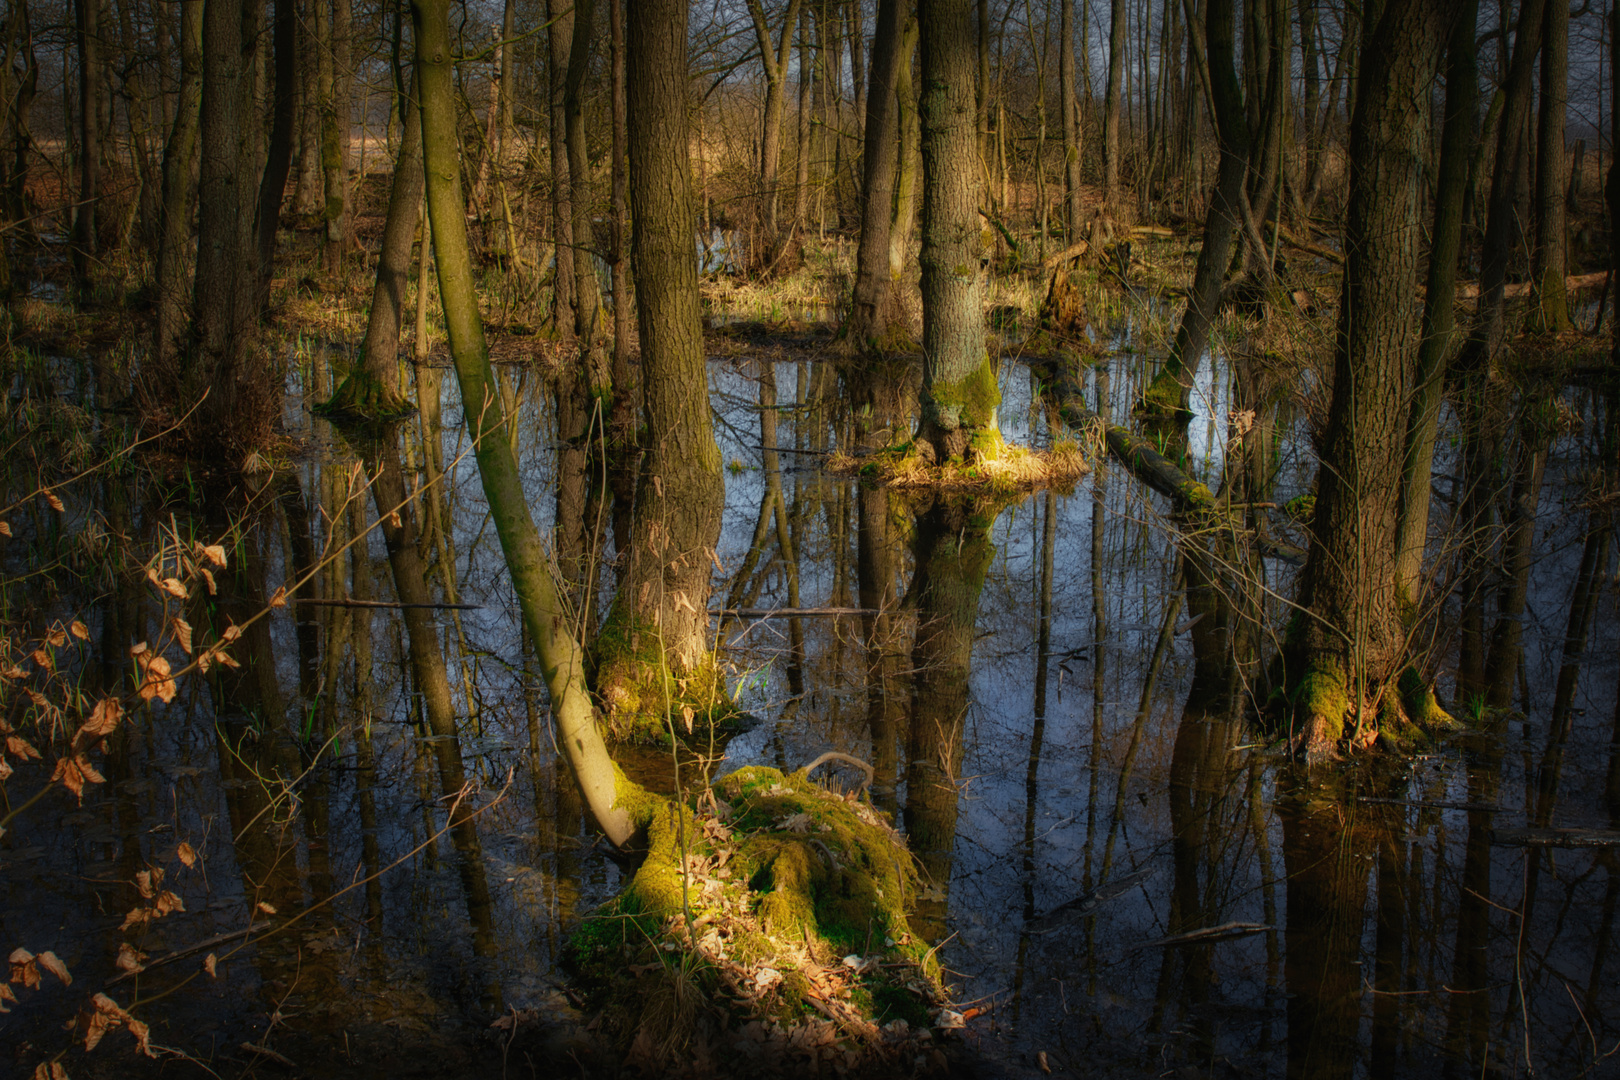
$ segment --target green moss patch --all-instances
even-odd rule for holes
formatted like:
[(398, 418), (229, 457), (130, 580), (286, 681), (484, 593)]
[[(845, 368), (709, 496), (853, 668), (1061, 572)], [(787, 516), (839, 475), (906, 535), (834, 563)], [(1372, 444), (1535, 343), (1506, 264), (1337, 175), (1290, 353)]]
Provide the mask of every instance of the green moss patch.
[(614, 741), (641, 744), (668, 743), (673, 736), (707, 738), (710, 733), (727, 734), (743, 719), (726, 685), (724, 675), (716, 657), (709, 652), (697, 666), (676, 671), (663, 653), (660, 633), (652, 623), (626, 616), (616, 604), (591, 648), (591, 682), (601, 707), (605, 736)]
[(907, 915), (917, 893), (917, 873), (902, 840), (869, 804), (852, 796), (835, 795), (810, 782), (804, 774), (751, 766), (724, 777), (697, 805), (666, 801), (649, 816), (647, 856), (622, 894), (587, 919), (569, 941), (565, 959), (611, 1034), (641, 1066), (667, 1070), (727, 1046), (744, 1054), (801, 1053), (810, 1045), (820, 1049), (808, 1062), (846, 1069), (886, 1060), (913, 1062), (935, 1017), (954, 1027), (952, 1014), (940, 1012), (945, 997), (934, 952), (912, 932)]

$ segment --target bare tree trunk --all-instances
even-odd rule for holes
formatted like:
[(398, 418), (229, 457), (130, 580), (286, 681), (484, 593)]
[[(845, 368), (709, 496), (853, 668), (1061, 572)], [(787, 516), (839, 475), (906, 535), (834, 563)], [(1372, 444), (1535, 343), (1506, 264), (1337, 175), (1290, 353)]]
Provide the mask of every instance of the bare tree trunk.
[(752, 19), (766, 82), (766, 92), (760, 142), (760, 185), (766, 234), (772, 249), (764, 258), (773, 259), (779, 242), (777, 188), (780, 157), (781, 128), (785, 104), (785, 80), (794, 29), (802, 0), (789, 0), (777, 42), (773, 42), (765, 11), (760, 0), (748, 0), (748, 9)]
[(620, 779), (598, 732), (585, 686), (582, 650), (567, 632), (568, 617), (558, 599), (518, 472), (516, 458), (503, 429), (507, 420), (488, 359), (474, 285), (460, 181), (448, 0), (413, 0), (427, 195), (444, 317), (483, 486), (529, 634), (534, 642), (550, 694), (559, 744), (593, 817), (612, 843), (623, 845), (636, 828), (622, 798), (633, 787)]
[(810, 161), (812, 148), (811, 105), (815, 69), (811, 62), (810, 17), (806, 10), (801, 15), (799, 26), (799, 58), (797, 136), (797, 157), (795, 182), (794, 227), (801, 230), (805, 227), (807, 219), (810, 177)]
[(1544, 13), (1539, 106), (1535, 224), (1536, 236), (1532, 273), (1533, 299), (1527, 326), (1532, 332), (1557, 333), (1570, 329), (1569, 305), (1565, 280), (1567, 274), (1565, 120), (1568, 104), (1568, 66), (1569, 8), (1567, 3), (1547, 2)]
[(157, 297), (154, 346), (157, 371), (173, 371), (188, 329), (186, 307), (189, 292), (191, 239), (196, 188), (192, 173), (197, 161), (199, 110), (202, 93), (203, 60), (202, 55), (203, 0), (182, 0), (180, 34), (181, 77), (173, 127), (166, 147), (163, 170), (163, 207), (156, 276)]
[(299, 98), (297, 80), (295, 0), (276, 0), (273, 34), (275, 77), (274, 109), (266, 164), (259, 191), (257, 211), (257, 250), (260, 278), (260, 307), (268, 305), (270, 283), (274, 272), (275, 245), (286, 182), (291, 162)]
[(73, 250), (74, 277), (79, 289), (88, 289), (91, 263), (98, 253), (97, 209), (100, 196), (100, 173), (102, 153), (99, 107), (101, 77), (99, 13), (100, 0), (75, 0), (74, 6), (79, 57), (80, 130), (79, 187)]
[(961, 164), (972, 159), (975, 140), (972, 124), (974, 42), (971, 0), (921, 0), (917, 16), (921, 34), (922, 84), (921, 117), (924, 173), (923, 236), (921, 257), (924, 318), (924, 371), (918, 443), (928, 445), (939, 462), (963, 456), (977, 435), (995, 431), (999, 392), (995, 373), (985, 349), (978, 220), (980, 185), (977, 173)]
[(1078, 125), (1073, 17), (1075, 0), (1059, 0), (1061, 7), (1059, 57), (1060, 92), (1059, 96), (1063, 130), (1066, 223), (1068, 243), (1072, 244), (1078, 240), (1082, 223), (1080, 149)]
[(1127, 0), (1112, 0), (1108, 72), (1104, 106), (1104, 175), (1105, 201), (1111, 212), (1120, 199), (1119, 182), (1121, 148), (1122, 98), (1127, 46)]
[(688, 132), (687, 5), (679, 0), (644, 0), (627, 26), (630, 192), (643, 380), (646, 450), (636, 496), (628, 565), (597, 644), (597, 690), (616, 728), (631, 736), (661, 736), (684, 705), (711, 715), (730, 707), (707, 639), (710, 572), (723, 509), (722, 461), (712, 431), (697, 289)]
[(591, 220), (590, 171), (584, 119), (584, 83), (590, 60), (590, 44), (596, 0), (575, 0), (569, 60), (564, 86), (564, 102), (570, 193), (575, 334), (584, 350), (584, 389), (604, 400), (611, 393), (600, 290), (595, 267), (596, 254)]
[(571, 0), (549, 0), (548, 42), (549, 46), (548, 81), (548, 113), (550, 121), (550, 149), (555, 266), (553, 276), (553, 317), (558, 340), (566, 342), (573, 336), (574, 310), (574, 239), (572, 231), (573, 217), (567, 149), (565, 96), (567, 66), (573, 38), (574, 9)]
[(889, 247), (897, 157), (905, 151), (899, 143), (895, 85), (900, 63), (909, 64), (909, 56), (903, 54), (904, 43), (899, 0), (879, 0), (872, 54), (872, 75), (866, 110), (862, 228), (858, 247), (851, 316), (846, 332), (850, 341), (859, 349), (881, 348), (887, 321), (892, 280), (889, 273)]
[(627, 170), (627, 119), (625, 95), (623, 0), (607, 0), (610, 12), (612, 140), (611, 282), (614, 310), (614, 339), (612, 377), (614, 390), (613, 429), (620, 439), (628, 440), (632, 435), (637, 412), (636, 392), (630, 359), (630, 343), (633, 314), (626, 234), (628, 217)]
[(1352, 127), (1350, 200), (1345, 235), (1346, 264), (1335, 353), (1332, 408), (1322, 440), (1312, 544), (1303, 573), (1301, 598), (1307, 612), (1290, 641), (1290, 682), (1299, 690), (1297, 714), (1307, 755), (1330, 756), (1347, 723), (1376, 724), (1360, 703), (1373, 700), (1376, 685), (1391, 685), (1406, 661), (1395, 589), (1395, 531), (1400, 472), (1415, 360), (1420, 181), (1428, 110), (1422, 90), (1431, 82), (1454, 13), (1446, 0), (1387, 5), (1367, 41)]
[(315, 31), (315, 8), (322, 0), (300, 0), (296, 27), (298, 95), (298, 147), (293, 209), (295, 214), (305, 216), (315, 214), (324, 203), (323, 176), (321, 164), (321, 130), (319, 56), (323, 46)]
[[(891, 299), (899, 302), (899, 288), (903, 278), (917, 215), (916, 187), (921, 164), (918, 103), (912, 75), (913, 60), (919, 33), (918, 21), (913, 17), (908, 21), (895, 83), (895, 97), (898, 113), (899, 145), (888, 258), (888, 267), (891, 283)], [(891, 319), (899, 312), (892, 312)]]

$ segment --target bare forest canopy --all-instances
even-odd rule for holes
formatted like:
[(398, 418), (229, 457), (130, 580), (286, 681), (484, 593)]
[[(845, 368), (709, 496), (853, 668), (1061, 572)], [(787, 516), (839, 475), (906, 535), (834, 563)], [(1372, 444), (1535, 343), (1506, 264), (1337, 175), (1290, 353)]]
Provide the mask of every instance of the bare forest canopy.
[[(0, 15), (0, 859), (11, 952), (0, 1039), (35, 1080), (203, 1066), (202, 1031), (228, 1030), (211, 1073), (345, 1060), (393, 1077), (442, 1050), (469, 1076), (528, 1059), (565, 1073), (890, 1075), (1070, 1068), (1258, 1070), (1279, 1075), (1600, 1074), (1620, 1051), (1620, 1000), (1602, 974), (1620, 888), (1615, 514), (1620, 508), (1620, 351), (1616, 347), (1620, 19), (1611, 5), (1548, 0), (477, 0), (9, 0)], [(1210, 1020), (1218, 955), (1248, 957), (1229, 1030)]]

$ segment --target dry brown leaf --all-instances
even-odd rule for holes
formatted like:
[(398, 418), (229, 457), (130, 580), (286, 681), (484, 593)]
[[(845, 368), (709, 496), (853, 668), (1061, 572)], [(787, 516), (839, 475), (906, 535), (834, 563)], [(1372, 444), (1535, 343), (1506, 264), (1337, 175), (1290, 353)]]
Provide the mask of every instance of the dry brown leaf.
[(160, 917), (176, 911), (185, 911), (182, 899), (171, 891), (165, 891), (158, 894), (154, 901), (154, 910)]
[(686, 731), (690, 735), (693, 731), (693, 722), (695, 713), (691, 705), (687, 704), (683, 704), (681, 708), (681, 713)]
[(0, 536), (9, 537), (13, 535), (11, 528), (7, 522), (0, 521)]
[(215, 544), (202, 547), (202, 555), (210, 561), (218, 568), (223, 569), (227, 567), (226, 551), (222, 545)]
[(136, 1050), (145, 1056), (153, 1058), (157, 1057), (150, 1047), (150, 1036), (149, 1027), (143, 1022), (130, 1018), (126, 1020), (126, 1025), (131, 1034), (136, 1039)]
[(273, 609), (285, 607), (287, 603), (286, 594), (286, 588), (283, 586), (278, 588), (270, 600), (268, 606)]
[(177, 578), (169, 577), (161, 580), (161, 587), (163, 591), (177, 599), (189, 599), (189, 594), (182, 583)]
[(145, 574), (147, 579), (152, 585), (161, 589), (161, 579), (157, 569), (151, 566), (147, 566)]
[(67, 633), (59, 626), (51, 629), (46, 636), (46, 640), (54, 647), (59, 648), (64, 646), (67, 642)]
[(228, 643), (233, 642), (239, 638), (242, 632), (241, 627), (233, 623), (227, 626), (221, 634), (221, 641)]
[(177, 640), (184, 652), (188, 655), (192, 655), (192, 629), (189, 622), (177, 616), (172, 619), (172, 626)]
[(217, 955), (211, 952), (205, 958), (203, 964), (204, 971), (212, 978), (217, 978), (217, 974), (216, 970), (217, 964)]
[(143, 655), (149, 650), (148, 642), (142, 641), (130, 647), (129, 653), (131, 657), (137, 659)]
[(10, 778), (13, 773), (13, 769), (6, 760), (3, 755), (0, 755), (0, 781), (4, 781)]
[(176, 857), (188, 868), (194, 866), (197, 860), (197, 855), (194, 848), (188, 843), (182, 841), (178, 846), (176, 850)]
[(203, 652), (197, 656), (196, 661), (198, 669), (201, 674), (206, 674), (212, 665), (215, 652), (210, 649)]
[(169, 663), (163, 656), (152, 656), (142, 663), (146, 677), (138, 692), (142, 700), (150, 701), (154, 697), (160, 698), (166, 704), (172, 701), (177, 692), (177, 683), (170, 677), (171, 671)]
[(6, 1003), (9, 1002), (16, 1003), (18, 1000), (8, 983), (0, 982), (0, 1014), (6, 1013), (10, 1011)]
[(218, 662), (233, 669), (238, 669), (241, 665), (220, 648), (216, 648), (213, 653), (214, 659)]
[(155, 882), (152, 869), (138, 871), (134, 876), (134, 884), (141, 897), (148, 900), (152, 899), (155, 894), (155, 885), (160, 884), (162, 879), (162, 872), (158, 869)]
[(42, 494), (51, 508), (58, 512), (64, 512), (65, 508), (61, 499), (48, 489), (42, 489)]
[(36, 960), (40, 967), (54, 976), (65, 985), (71, 985), (72, 977), (64, 963), (51, 951), (47, 950), (37, 955)]
[(86, 624), (79, 620), (75, 619), (70, 623), (70, 630), (74, 637), (84, 641), (88, 641), (90, 634), (89, 629)]
[(277, 914), (277, 908), (268, 902), (259, 901), (256, 906), (258, 911), (271, 915)]
[(128, 912), (119, 928), (121, 932), (133, 929), (139, 929), (156, 918), (153, 909), (146, 907), (138, 907)]
[(13, 734), (7, 736), (5, 741), (6, 749), (13, 755), (25, 760), (38, 759), (42, 756), (31, 744), (19, 736)]
[(20, 983), (26, 987), (38, 987), (40, 980), (35, 956), (27, 950), (19, 947), (9, 956), (10, 973), (9, 982)]
[(401, 516), (398, 511), (393, 511), (387, 517), (388, 522), (392, 528), (397, 530), (403, 528), (403, 522)]
[(115, 962), (118, 969), (123, 972), (132, 973), (143, 970), (142, 961), (147, 958), (148, 954), (141, 952), (125, 941), (120, 946), (119, 952)]
[(53, 1060), (48, 1062), (41, 1062), (36, 1068), (33, 1075), (33, 1080), (69, 1080), (69, 1076), (64, 1067), (58, 1062)]
[(93, 1050), (107, 1032), (117, 1025), (132, 1022), (130, 1014), (104, 993), (97, 993), (91, 1000), (91, 1008), (80, 1012), (78, 1019), (78, 1029), (83, 1035), (85, 1051)]
[(52, 654), (42, 647), (34, 650), (31, 655), (32, 658), (37, 665), (47, 671), (51, 671), (54, 667), (54, 663)]
[(10, 680), (25, 678), (28, 673), (15, 664), (11, 664), (0, 670), (0, 677)]
[(42, 694), (31, 688), (25, 688), (25, 693), (34, 705), (42, 709), (48, 709), (50, 705), (49, 700)]
[(97, 704), (86, 721), (81, 727), (75, 737), (75, 744), (82, 748), (107, 735), (115, 730), (122, 714), (121, 702), (116, 698), (104, 698)]

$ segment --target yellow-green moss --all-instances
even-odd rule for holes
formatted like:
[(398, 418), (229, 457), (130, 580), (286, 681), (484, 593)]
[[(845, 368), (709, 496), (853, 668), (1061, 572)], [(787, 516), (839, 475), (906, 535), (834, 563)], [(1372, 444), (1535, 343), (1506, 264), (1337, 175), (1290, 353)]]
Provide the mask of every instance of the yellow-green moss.
[(973, 372), (959, 380), (933, 383), (925, 392), (932, 401), (941, 427), (949, 431), (957, 426), (973, 429), (995, 426), (996, 412), (1001, 400), (995, 373), (987, 354)]
[(715, 655), (707, 652), (694, 667), (674, 670), (661, 649), (661, 636), (655, 624), (629, 616), (616, 603), (593, 644), (591, 656), (592, 683), (600, 703), (608, 738), (633, 743), (667, 743), (674, 729), (686, 735), (685, 708), (692, 709), (693, 734), (701, 724), (707, 730), (739, 715)]

